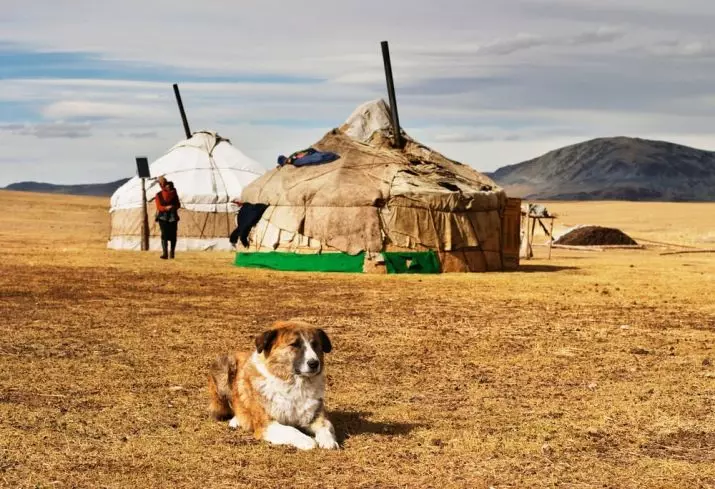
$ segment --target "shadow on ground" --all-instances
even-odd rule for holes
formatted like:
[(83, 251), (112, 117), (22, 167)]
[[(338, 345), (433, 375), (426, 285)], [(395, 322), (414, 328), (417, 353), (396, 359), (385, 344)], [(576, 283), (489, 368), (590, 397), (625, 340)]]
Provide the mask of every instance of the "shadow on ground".
[(373, 413), (363, 412), (341, 411), (328, 412), (328, 416), (335, 428), (338, 442), (342, 444), (346, 439), (356, 435), (367, 434), (374, 434), (398, 436), (403, 436), (408, 434), (413, 430), (424, 425), (417, 423), (406, 423), (376, 422), (366, 419)]
[(557, 272), (569, 270), (579, 270), (579, 267), (567, 266), (550, 265), (540, 264), (520, 264), (518, 269), (516, 270), (517, 272), (532, 273), (540, 273)]

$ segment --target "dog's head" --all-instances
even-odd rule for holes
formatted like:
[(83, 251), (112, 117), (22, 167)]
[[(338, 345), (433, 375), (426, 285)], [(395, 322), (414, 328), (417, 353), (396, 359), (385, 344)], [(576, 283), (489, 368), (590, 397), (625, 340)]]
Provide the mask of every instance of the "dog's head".
[(322, 330), (302, 322), (292, 321), (281, 321), (274, 324), (271, 329), (260, 334), (255, 339), (256, 351), (265, 358), (265, 363), (271, 373), (276, 376), (285, 380), (295, 376), (311, 378), (319, 375), (323, 372), (324, 354), (332, 351), (332, 345), (326, 333)]

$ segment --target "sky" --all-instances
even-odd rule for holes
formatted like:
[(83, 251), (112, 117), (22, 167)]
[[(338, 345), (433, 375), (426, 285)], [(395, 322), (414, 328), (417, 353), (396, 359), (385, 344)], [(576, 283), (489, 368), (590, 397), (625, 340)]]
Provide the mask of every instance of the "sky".
[(135, 156), (158, 158), (185, 136), (171, 85), (178, 82), (192, 131), (215, 130), (268, 169), (274, 167), (277, 156), (315, 144), (325, 132), (340, 125), (360, 103), (387, 96), (379, 42), (389, 40), (401, 124), (406, 133), (450, 157), (486, 172), (535, 157), (559, 147), (598, 137), (627, 136), (666, 140), (715, 151), (715, 2), (707, 0), (367, 0), (352, 3), (329, 0), (204, 0), (198, 3), (179, 0), (34, 0), (30, 2), (0, 0), (0, 186), (30, 180), (64, 184), (105, 182), (135, 175)]

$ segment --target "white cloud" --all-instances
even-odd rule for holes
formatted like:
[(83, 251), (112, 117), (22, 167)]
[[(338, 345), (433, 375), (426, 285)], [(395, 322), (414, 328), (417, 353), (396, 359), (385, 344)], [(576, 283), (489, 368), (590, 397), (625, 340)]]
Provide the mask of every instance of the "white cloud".
[(626, 36), (626, 32), (621, 28), (613, 26), (602, 26), (596, 29), (590, 29), (572, 34), (549, 35), (526, 33), (519, 33), (512, 37), (506, 38), (499, 38), (484, 42), (478, 43), (446, 46), (440, 49), (432, 49), (418, 48), (416, 52), (432, 56), (458, 55), (479, 56), (507, 56), (519, 52), (544, 47), (558, 48), (563, 47), (576, 47), (609, 43), (619, 40)]
[(685, 32), (695, 32), (710, 33), (715, 19), (715, 4), (709, 0), (681, 0), (676, 2), (671, 0), (525, 0), (521, 3), (524, 14), (540, 17), (546, 17), (554, 21), (614, 23), (612, 22), (662, 31), (675, 30)]
[(141, 105), (88, 101), (90, 100), (64, 100), (48, 105), (42, 109), (42, 115), (47, 118), (54, 119), (68, 119), (121, 118), (125, 119), (130, 118), (138, 118), (150, 116), (154, 114), (156, 109)]
[(157, 131), (146, 131), (142, 132), (138, 132), (120, 133), (117, 136), (122, 137), (138, 139), (156, 139), (160, 136)]
[(489, 132), (485, 131), (481, 132), (468, 132), (470, 131), (459, 132), (439, 133), (430, 135), (431, 139), (437, 143), (477, 143), (503, 141), (516, 141), (521, 139), (520, 135), (515, 133), (509, 134), (505, 134), (498, 129), (493, 132)]
[(715, 41), (708, 39), (687, 40), (681, 39), (682, 40), (666, 41), (647, 47), (647, 51), (655, 55), (659, 56), (677, 58), (715, 58)]
[(565, 39), (565, 43), (571, 45), (583, 45), (605, 43), (613, 42), (626, 36), (626, 33), (624, 29), (618, 27), (608, 26), (604, 26), (592, 31), (587, 31)]
[(4, 133), (19, 136), (33, 136), (41, 139), (54, 138), (66, 138), (70, 139), (87, 138), (91, 136), (91, 127), (87, 124), (55, 122), (56, 123), (22, 124), (18, 123), (6, 124), (0, 124), (0, 133)]

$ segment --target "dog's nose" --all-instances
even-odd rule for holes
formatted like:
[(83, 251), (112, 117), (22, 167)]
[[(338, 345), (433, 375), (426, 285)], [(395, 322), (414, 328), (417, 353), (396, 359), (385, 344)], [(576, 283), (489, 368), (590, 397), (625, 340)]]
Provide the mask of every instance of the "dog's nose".
[(320, 364), (319, 360), (313, 359), (307, 362), (308, 367), (312, 370), (317, 370)]

